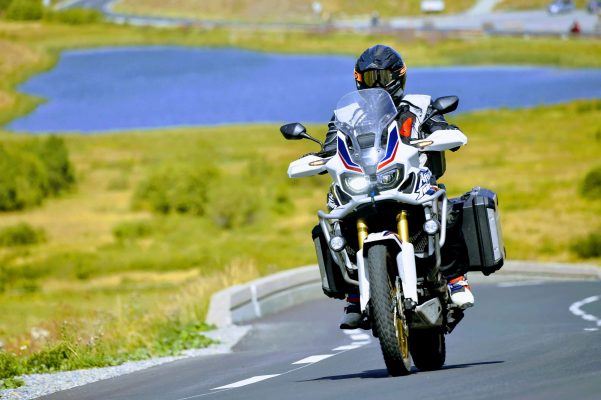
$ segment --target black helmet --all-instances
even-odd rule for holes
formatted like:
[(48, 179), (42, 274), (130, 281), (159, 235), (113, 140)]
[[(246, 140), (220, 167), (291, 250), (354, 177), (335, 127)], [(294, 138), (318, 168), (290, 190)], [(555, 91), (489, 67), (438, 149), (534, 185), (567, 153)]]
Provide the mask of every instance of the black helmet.
[(406, 79), (406, 67), (400, 54), (390, 47), (380, 44), (369, 48), (363, 52), (356, 62), (354, 73), (357, 89), (363, 89), (377, 87), (383, 88), (397, 101), (401, 99), (403, 95)]

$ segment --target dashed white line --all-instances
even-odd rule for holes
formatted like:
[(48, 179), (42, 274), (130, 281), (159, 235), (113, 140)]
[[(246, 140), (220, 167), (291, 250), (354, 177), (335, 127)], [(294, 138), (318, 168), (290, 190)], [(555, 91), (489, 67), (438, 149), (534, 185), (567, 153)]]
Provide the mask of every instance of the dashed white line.
[(256, 376), (230, 384), (215, 388), (214, 388), (210, 390), (215, 390), (228, 389), (237, 388), (248, 385), (268, 379), (281, 375), (282, 374), (276, 374), (272, 375), (262, 375)]
[(526, 281), (502, 282), (497, 285), (499, 287), (505, 288), (512, 287), (530, 286), (543, 284), (545, 282), (541, 280), (528, 280)]
[(364, 344), (353, 344), (349, 345), (346, 345), (337, 347), (331, 350), (334, 351), (343, 351), (356, 349), (362, 346)]
[(325, 355), (314, 355), (292, 363), (293, 365), (298, 364), (310, 364), (315, 363), (328, 358), (334, 356), (334, 354), (329, 354)]
[(369, 340), (370, 338), (371, 337), (367, 334), (361, 333), (362, 334), (358, 334), (350, 335), (350, 338), (354, 341), (360, 341)]
[(599, 331), (599, 328), (586, 328), (583, 330), (588, 331)]
[[(590, 322), (594, 322), (596, 325), (601, 327), (601, 319), (593, 315), (587, 313), (582, 310), (581, 307), (588, 304), (601, 300), (601, 296), (592, 296), (574, 303), (569, 307), (569, 311), (573, 314), (585, 320)], [(590, 329), (584, 329), (589, 331)]]

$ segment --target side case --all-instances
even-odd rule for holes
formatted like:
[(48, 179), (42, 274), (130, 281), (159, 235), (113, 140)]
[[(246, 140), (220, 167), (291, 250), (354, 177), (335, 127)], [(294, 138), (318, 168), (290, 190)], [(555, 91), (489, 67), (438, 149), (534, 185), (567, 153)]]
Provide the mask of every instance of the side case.
[(329, 247), (322, 232), (321, 227), (318, 225), (313, 228), (312, 234), (322, 282), (322, 288), (325, 295), (332, 298), (343, 299), (346, 297), (345, 291), (346, 287), (345, 281), (339, 268), (332, 258)]
[(463, 203), (462, 231), (468, 254), (470, 271), (480, 271), (488, 275), (500, 269), (504, 263), (505, 253), (499, 216), (497, 194), (491, 191), (480, 187), (476, 187), (460, 198)]

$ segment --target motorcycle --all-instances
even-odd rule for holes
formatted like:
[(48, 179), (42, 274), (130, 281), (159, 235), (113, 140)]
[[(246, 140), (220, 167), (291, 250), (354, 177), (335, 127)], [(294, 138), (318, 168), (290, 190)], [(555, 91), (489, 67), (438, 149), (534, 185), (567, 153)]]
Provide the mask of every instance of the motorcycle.
[[(387, 369), (392, 376), (410, 374), (412, 361), (419, 370), (440, 369), (446, 360), (445, 334), (450, 333), (463, 317), (463, 311), (451, 302), (446, 280), (441, 273), (441, 248), (445, 243), (449, 200), (443, 186), (437, 186), (428, 165), (428, 154), (454, 149), (467, 143), (467, 137), (459, 130), (439, 130), (426, 137), (420, 133), (415, 140), (401, 135), (396, 119), (399, 114), (390, 95), (382, 88), (352, 91), (340, 99), (334, 112), (337, 131), (337, 153), (327, 158), (311, 153), (291, 163), (287, 172), (291, 179), (329, 173), (333, 181), (329, 193), (328, 212), (318, 211), (319, 224), (313, 232), (323, 289), (327, 296), (343, 299), (346, 293), (359, 291), (363, 320), (361, 328), (370, 329), (378, 339)], [(455, 95), (438, 98), (432, 105), (430, 115), (423, 115), (415, 129), (434, 116), (454, 111), (459, 103)], [(290, 123), (279, 128), (284, 137), (290, 140), (307, 139), (322, 143), (309, 135), (302, 123)], [(491, 225), (486, 227), (496, 238), (491, 255), (499, 268), (500, 227), (494, 225), (497, 211), (493, 210)]]

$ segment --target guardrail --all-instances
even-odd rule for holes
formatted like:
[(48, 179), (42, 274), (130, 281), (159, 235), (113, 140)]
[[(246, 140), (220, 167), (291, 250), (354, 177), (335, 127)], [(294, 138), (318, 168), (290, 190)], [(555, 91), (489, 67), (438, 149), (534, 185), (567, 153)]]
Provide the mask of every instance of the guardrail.
[[(321, 287), (321, 278), (316, 264), (282, 272), (255, 280), (246, 284), (233, 286), (214, 294), (211, 299), (207, 315), (206, 322), (215, 325), (220, 328), (243, 323), (274, 313), (307, 301), (324, 297)], [(589, 280), (601, 280), (601, 268), (593, 265), (577, 264), (536, 263), (524, 261), (507, 261), (502, 269), (489, 277), (485, 277), (477, 273), (470, 273), (470, 281), (481, 283), (494, 283), (500, 280), (517, 279)]]

